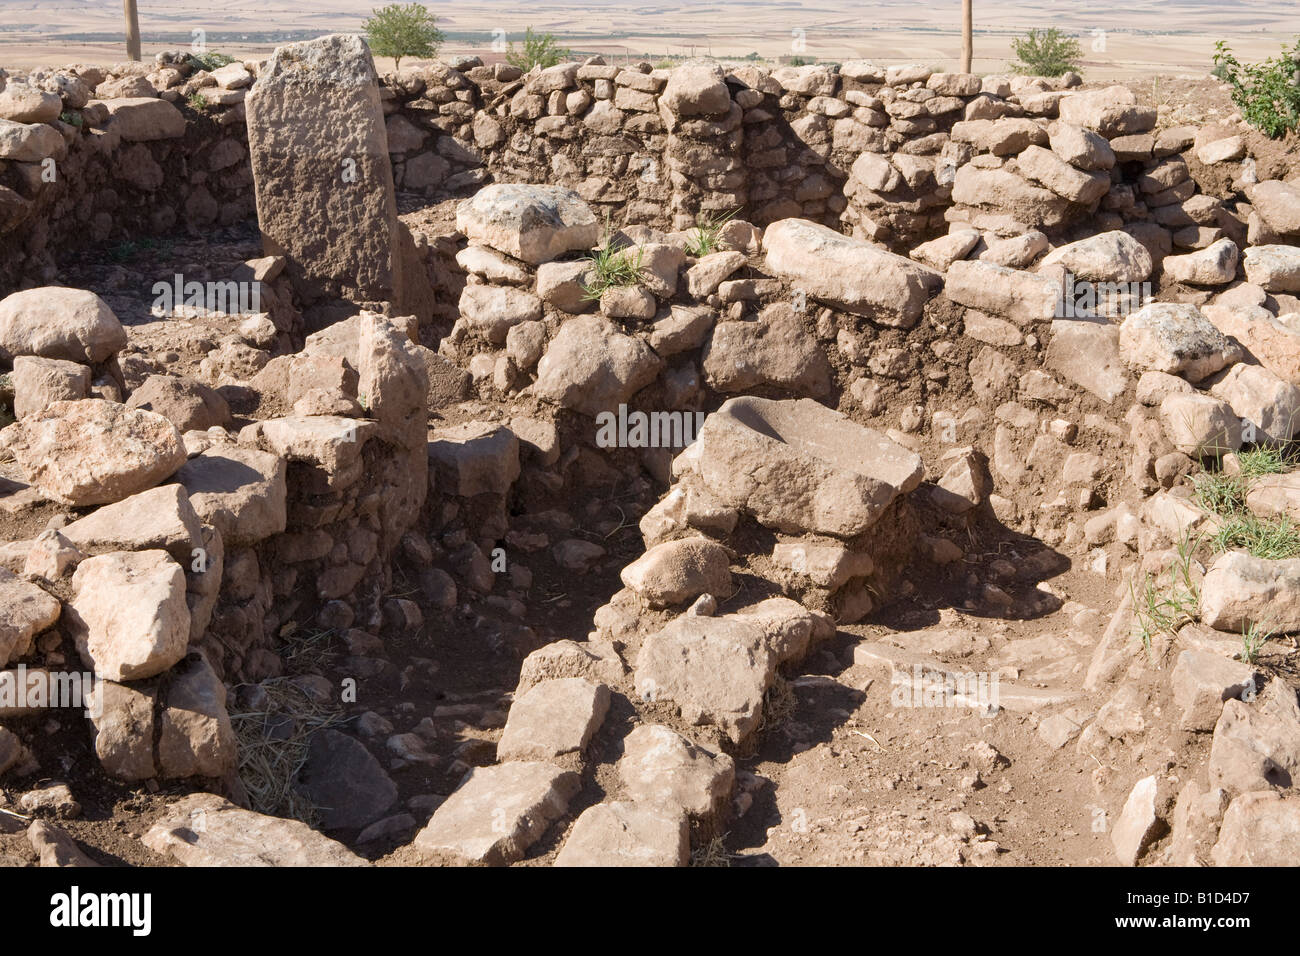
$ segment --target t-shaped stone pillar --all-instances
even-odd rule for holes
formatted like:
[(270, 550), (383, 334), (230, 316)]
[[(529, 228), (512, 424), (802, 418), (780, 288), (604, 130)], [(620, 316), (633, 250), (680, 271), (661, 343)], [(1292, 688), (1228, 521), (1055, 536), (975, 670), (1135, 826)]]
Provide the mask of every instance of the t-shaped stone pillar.
[(284, 255), (294, 289), (307, 304), (334, 297), (373, 307), (388, 301), (394, 314), (423, 314), (433, 295), (408, 229), (399, 221), (378, 80), (371, 53), (359, 36), (339, 34), (277, 47), (246, 100), (247, 126), (259, 222), (267, 254)]

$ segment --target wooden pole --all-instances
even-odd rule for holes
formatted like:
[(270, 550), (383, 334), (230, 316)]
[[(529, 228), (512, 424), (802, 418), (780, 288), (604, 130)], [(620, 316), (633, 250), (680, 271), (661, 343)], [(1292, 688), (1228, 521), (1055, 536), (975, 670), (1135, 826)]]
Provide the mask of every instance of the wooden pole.
[(141, 61), (141, 44), (137, 6), (136, 0), (124, 0), (124, 10), (126, 25), (126, 43), (128, 60)]
[(962, 30), (962, 47), (961, 72), (967, 73), (971, 72), (973, 53), (972, 0), (962, 0), (962, 15), (963, 19)]

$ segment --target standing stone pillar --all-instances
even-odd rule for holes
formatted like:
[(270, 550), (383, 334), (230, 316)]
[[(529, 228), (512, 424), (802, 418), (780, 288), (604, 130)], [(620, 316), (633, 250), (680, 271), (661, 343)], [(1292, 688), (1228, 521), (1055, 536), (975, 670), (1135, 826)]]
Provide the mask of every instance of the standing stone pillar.
[(342, 298), (363, 307), (426, 319), (434, 297), (410, 233), (399, 220), (377, 75), (369, 49), (359, 36), (338, 34), (278, 47), (246, 99), (247, 126), (258, 216), (266, 254), (286, 257), (288, 278), (306, 305)]

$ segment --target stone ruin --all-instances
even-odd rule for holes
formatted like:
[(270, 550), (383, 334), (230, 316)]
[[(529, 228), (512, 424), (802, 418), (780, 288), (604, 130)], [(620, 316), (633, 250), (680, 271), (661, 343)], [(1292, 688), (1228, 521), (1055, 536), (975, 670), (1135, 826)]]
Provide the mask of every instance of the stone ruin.
[[(1300, 189), (1293, 170), (1259, 170), (1243, 126), (1178, 124), (1122, 87), (870, 65), (727, 69), (701, 60), (668, 71), (589, 60), (529, 72), (468, 58), (381, 77), (358, 37), (330, 35), (208, 73), (166, 54), (148, 70), (52, 69), (0, 81), (0, 351), (14, 423), (0, 432), (7, 536), (0, 557), (0, 792), (25, 791), (14, 804), (42, 866), (96, 862), (45, 817), (76, 815), (68, 784), (26, 784), (56, 772), (38, 726), (46, 710), (14, 693), (23, 681), (85, 666), (95, 774), (169, 797), (152, 817), (140, 853), (186, 865), (549, 862), (559, 865), (686, 865), (754, 813), (765, 786), (753, 760), (764, 739), (799, 736), (779, 711), (812, 687), (942, 692), (973, 666), (1000, 679), (988, 718), (1016, 723), (1042, 752), (1095, 760), (1094, 797), (1111, 814), (1106, 859), (1130, 864), (1294, 864), (1300, 857), (1300, 711), (1283, 641), (1243, 654), (1242, 634), (1300, 632), (1300, 563), (1234, 548), (1188, 557), (1188, 540), (1216, 535), (1226, 520), (1197, 503), (1194, 476), (1235, 466), (1242, 448), (1291, 447), (1300, 411)], [(218, 310), (186, 375), (97, 293), (56, 284), (70, 258), (137, 237), (231, 229), (256, 218), (262, 249), (228, 277), (258, 285), (258, 310)], [(271, 813), (248, 784), (233, 714), (272, 710), (289, 685), (314, 709), (345, 702), (345, 721), (314, 730), (293, 789), (312, 814)], [(505, 661), (518, 686), (448, 697), (421, 640), (458, 626), (470, 661)], [(953, 829), (871, 862), (994, 862), (1018, 849), (959, 810)], [(618, 574), (586, 625), (565, 634), (541, 625), (535, 575), (563, 591), (610, 565)], [(1196, 593), (1173, 629), (1151, 633), (1139, 584), (1181, 564)], [(1300, 519), (1300, 475), (1283, 470), (1249, 486), (1250, 513)], [(592, 250), (610, 242), (640, 266), (638, 282), (600, 289)], [(995, 780), (1009, 759), (980, 738), (962, 792)], [(1062, 631), (1022, 639), (979, 622), (1065, 616)], [(334, 641), (333, 664), (313, 663), (293, 638), (308, 628)], [(1073, 599), (1050, 582), (1068, 568), (1091, 577), (1093, 597)], [(191, 336), (186, 300), (162, 317)], [(603, 416), (618, 424), (615, 447), (596, 439)], [(607, 543), (629, 525), (641, 534), (628, 549)]]

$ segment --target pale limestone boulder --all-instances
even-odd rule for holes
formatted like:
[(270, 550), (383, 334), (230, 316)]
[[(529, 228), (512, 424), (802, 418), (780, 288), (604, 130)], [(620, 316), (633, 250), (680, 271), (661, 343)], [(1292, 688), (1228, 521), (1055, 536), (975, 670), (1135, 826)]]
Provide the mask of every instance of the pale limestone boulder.
[(702, 535), (665, 542), (654, 546), (620, 573), (622, 583), (642, 598), (652, 607), (669, 607), (685, 603), (703, 594), (710, 594), (720, 600), (730, 596), (732, 591), (729, 556), (725, 548)]
[(43, 287), (16, 292), (0, 301), (0, 357), (10, 360), (26, 355), (91, 364), (103, 362), (127, 346), (127, 336), (117, 317), (100, 297), (89, 291), (59, 287)]
[(1270, 791), (1256, 791), (1238, 796), (1229, 806), (1219, 830), (1219, 835), (1211, 854), (1214, 865), (1226, 867), (1257, 867), (1261, 866), (1294, 867), (1300, 860), (1300, 795)]
[(483, 188), (457, 208), (456, 227), (473, 242), (488, 246), (530, 264), (549, 262), (570, 251), (590, 249), (599, 239), (599, 225), (589, 206), (573, 191), (562, 187), (520, 184), (495, 184)]
[(879, 433), (856, 424), (843, 415), (811, 400), (781, 401), (744, 397), (730, 400), (707, 419), (691, 452), (703, 483), (712, 494), (726, 505), (748, 512), (765, 525), (790, 534), (813, 532), (847, 538), (868, 529), (895, 498), (917, 488), (924, 472), (919, 456)]
[(1149, 304), (1126, 318), (1120, 328), (1120, 349), (1125, 362), (1131, 368), (1179, 374), (1195, 383), (1242, 359), (1241, 348), (1228, 339), (1194, 305), (1158, 302)]
[(1126, 232), (1114, 230), (1061, 246), (1049, 253), (1040, 263), (1039, 270), (1058, 264), (1079, 279), (1095, 282), (1118, 283), (1142, 282), (1149, 277), (1153, 269), (1153, 260), (1146, 248)]
[(178, 430), (171, 422), (157, 414), (98, 399), (57, 402), (0, 432), (0, 442), (14, 457), (29, 482), (43, 495), (67, 505), (82, 506), (114, 502), (155, 486), (173, 474), (185, 462), (185, 450)]
[(190, 635), (190, 614), (186, 600), (186, 581), (183, 569), (163, 550), (116, 552), (90, 558), (80, 563), (72, 579), (73, 596), (67, 604), (67, 620), (84, 663), (102, 677), (114, 681), (139, 680), (159, 674), (176, 664), (186, 653)]
[(83, 364), (59, 359), (42, 358), (37, 356), (22, 355), (14, 358), (12, 378), (14, 391), (13, 411), (15, 417), (20, 419), (43, 411), (54, 402), (78, 400), (88, 397), (91, 383), (91, 369)]
[(713, 753), (695, 744), (668, 728), (660, 725), (640, 725), (625, 738), (624, 751), (617, 764), (618, 776), (636, 803), (683, 810), (692, 819), (705, 822), (716, 821), (726, 813), (735, 784), (735, 768), (733, 759), (724, 753)]
[(59, 620), (62, 608), (58, 600), (36, 585), (25, 581), (9, 571), (0, 569), (0, 667), (29, 653), (32, 637), (47, 629)]
[(762, 244), (767, 270), (813, 298), (822, 300), (888, 325), (910, 329), (918, 321), (925, 303), (938, 292), (943, 283), (940, 275), (932, 270), (865, 241), (851, 238), (821, 225), (798, 219), (786, 219), (768, 226), (764, 233)]
[(1200, 608), (1202, 622), (1216, 629), (1240, 634), (1253, 624), (1259, 624), (1281, 634), (1300, 630), (1300, 559), (1273, 560), (1255, 557), (1242, 551), (1229, 551), (1219, 556), (1209, 568), (1201, 585)]

